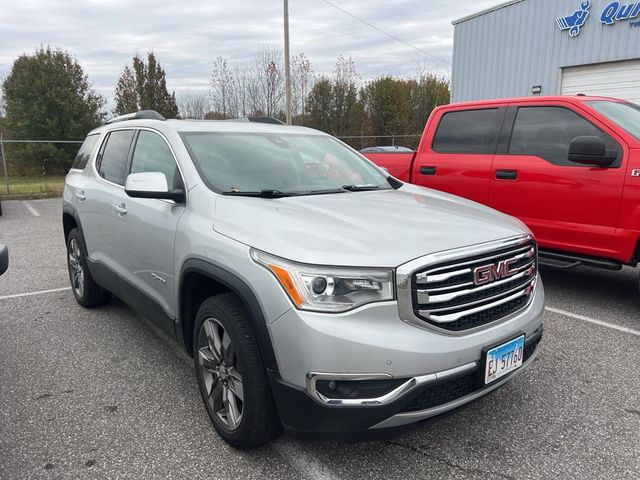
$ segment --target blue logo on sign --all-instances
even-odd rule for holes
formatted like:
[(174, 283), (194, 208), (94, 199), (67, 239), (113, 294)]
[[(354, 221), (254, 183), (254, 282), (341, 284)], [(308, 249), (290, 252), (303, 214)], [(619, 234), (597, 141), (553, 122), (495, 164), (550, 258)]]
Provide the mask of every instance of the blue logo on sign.
[(572, 38), (578, 36), (581, 28), (584, 24), (589, 14), (589, 9), (591, 5), (590, 0), (584, 0), (580, 6), (580, 10), (575, 11), (572, 15), (558, 18), (556, 21), (561, 31), (562, 30), (569, 30), (569, 34)]
[(603, 24), (612, 25), (617, 21), (633, 19), (640, 15), (640, 2), (631, 4), (623, 5), (616, 1), (609, 4), (603, 11), (600, 19)]

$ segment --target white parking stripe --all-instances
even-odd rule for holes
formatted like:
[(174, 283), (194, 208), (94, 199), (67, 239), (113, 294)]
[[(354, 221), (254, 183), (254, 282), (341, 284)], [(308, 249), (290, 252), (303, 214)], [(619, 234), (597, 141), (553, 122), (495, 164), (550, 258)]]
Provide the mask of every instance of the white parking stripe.
[(609, 328), (626, 333), (634, 335), (640, 337), (640, 331), (625, 327), (606, 322), (588, 317), (563, 310), (551, 307), (544, 307), (547, 311), (565, 316), (571, 318), (583, 321), (597, 325)]
[(45, 294), (60, 292), (71, 290), (71, 287), (66, 287), (62, 288), (54, 289), (39, 291), (25, 293), (0, 296), (0, 300), (4, 300), (9, 299), (26, 297)]
[(328, 467), (313, 456), (307, 451), (292, 443), (286, 437), (277, 440), (272, 446), (283, 457), (300, 473), (301, 477), (305, 477), (314, 480), (337, 480), (337, 477), (330, 472)]
[(22, 203), (25, 208), (34, 216), (40, 216), (40, 215), (31, 205), (28, 201), (23, 201)]

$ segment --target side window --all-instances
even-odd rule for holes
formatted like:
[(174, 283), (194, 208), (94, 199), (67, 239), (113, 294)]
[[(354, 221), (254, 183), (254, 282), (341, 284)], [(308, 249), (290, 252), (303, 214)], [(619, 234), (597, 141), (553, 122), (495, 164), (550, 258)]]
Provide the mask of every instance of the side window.
[(432, 146), (433, 150), (439, 153), (484, 154), (490, 154), (495, 152), (497, 138), (493, 135), (498, 109), (469, 110), (450, 112), (443, 115), (436, 132)]
[(104, 179), (119, 185), (124, 185), (125, 172), (129, 150), (134, 133), (134, 130), (118, 130), (110, 133), (102, 148), (97, 168), (100, 175)]
[(166, 177), (169, 189), (180, 187), (181, 182), (174, 157), (165, 140), (159, 135), (149, 131), (141, 130), (138, 135), (132, 160), (131, 169), (130, 173), (151, 172), (162, 172)]
[(93, 134), (87, 136), (74, 160), (71, 168), (81, 170), (85, 168), (91, 155), (93, 152), (100, 136), (99, 134)]
[(619, 145), (607, 134), (573, 111), (564, 107), (519, 107), (513, 129), (508, 153), (516, 155), (529, 155), (541, 157), (549, 162), (557, 165), (572, 166), (581, 166), (568, 160), (569, 145), (573, 139), (579, 136), (598, 136), (604, 141), (607, 149), (618, 152), (617, 160), (611, 166), (616, 167), (620, 165), (621, 156)]

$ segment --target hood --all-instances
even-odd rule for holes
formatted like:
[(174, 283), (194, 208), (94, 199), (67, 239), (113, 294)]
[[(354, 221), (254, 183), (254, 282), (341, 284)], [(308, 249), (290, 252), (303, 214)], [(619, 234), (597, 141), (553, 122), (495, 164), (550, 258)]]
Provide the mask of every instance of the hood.
[(528, 233), (528, 229), (518, 220), (476, 203), (448, 194), (406, 184), (400, 190), (390, 190), (293, 197), (274, 199), (217, 196), (215, 208), (214, 227), (215, 231), (262, 251), (294, 261), (323, 265), (395, 267), (423, 255)]

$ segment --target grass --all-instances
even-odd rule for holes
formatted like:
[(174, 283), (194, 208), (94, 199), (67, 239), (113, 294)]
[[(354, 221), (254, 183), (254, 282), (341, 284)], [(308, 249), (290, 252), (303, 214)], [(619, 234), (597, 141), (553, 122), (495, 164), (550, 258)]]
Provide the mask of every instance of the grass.
[(9, 187), (8, 192), (5, 179), (0, 177), (0, 198), (8, 196), (23, 195), (54, 194), (61, 194), (64, 186), (64, 176), (37, 176), (35, 177), (9, 177)]

